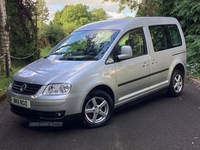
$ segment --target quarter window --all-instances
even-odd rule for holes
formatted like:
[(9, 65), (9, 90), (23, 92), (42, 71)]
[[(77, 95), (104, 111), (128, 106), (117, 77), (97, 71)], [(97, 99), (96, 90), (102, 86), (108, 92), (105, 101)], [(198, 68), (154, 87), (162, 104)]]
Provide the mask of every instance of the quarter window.
[(181, 38), (179, 32), (178, 27), (175, 25), (169, 25), (167, 26), (169, 33), (169, 34), (171, 41), (172, 47), (181, 46), (182, 44)]

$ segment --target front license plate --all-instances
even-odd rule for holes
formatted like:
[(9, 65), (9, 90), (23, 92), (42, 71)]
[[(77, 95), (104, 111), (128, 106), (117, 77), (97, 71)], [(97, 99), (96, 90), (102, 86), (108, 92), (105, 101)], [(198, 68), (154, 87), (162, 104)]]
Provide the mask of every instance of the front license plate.
[(12, 97), (11, 101), (12, 99), (11, 103), (12, 101), (12, 104), (24, 107), (29, 108), (31, 108), (30, 101), (28, 100), (19, 99), (14, 97)]

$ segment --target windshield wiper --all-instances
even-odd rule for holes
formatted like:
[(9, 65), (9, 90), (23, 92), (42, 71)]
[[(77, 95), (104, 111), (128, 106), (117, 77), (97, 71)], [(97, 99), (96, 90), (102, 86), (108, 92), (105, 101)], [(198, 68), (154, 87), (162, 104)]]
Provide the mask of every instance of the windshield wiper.
[(56, 52), (58, 51), (54, 52), (50, 55), (58, 55), (67, 54), (64, 52)]

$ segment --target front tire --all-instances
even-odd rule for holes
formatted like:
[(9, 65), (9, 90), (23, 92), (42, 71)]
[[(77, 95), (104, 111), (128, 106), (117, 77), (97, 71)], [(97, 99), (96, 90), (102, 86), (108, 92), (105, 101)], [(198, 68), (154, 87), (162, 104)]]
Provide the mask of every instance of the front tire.
[(100, 127), (106, 124), (110, 119), (113, 113), (113, 102), (110, 96), (110, 95), (103, 91), (99, 90), (94, 90), (96, 91), (93, 91), (87, 96), (82, 109), (82, 124), (86, 127), (93, 128)]
[(170, 85), (168, 91), (169, 95), (172, 96), (178, 96), (182, 93), (184, 85), (184, 78), (183, 73), (179, 70), (174, 70), (174, 71), (171, 78)]

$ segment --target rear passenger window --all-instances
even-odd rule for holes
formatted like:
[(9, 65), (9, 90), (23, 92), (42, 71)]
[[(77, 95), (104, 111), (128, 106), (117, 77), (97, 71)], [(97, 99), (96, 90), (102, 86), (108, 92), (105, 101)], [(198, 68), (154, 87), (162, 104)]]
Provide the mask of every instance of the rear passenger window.
[(182, 45), (181, 37), (177, 26), (175, 25), (158, 25), (154, 26), (150, 26), (149, 28), (153, 44), (154, 48), (154, 51), (160, 51), (175, 47)]
[(156, 51), (158, 51), (163, 50), (168, 48), (167, 36), (165, 28), (162, 24), (162, 26), (160, 25), (158, 26), (150, 26), (149, 28), (151, 35), (152, 40), (155, 52)]

